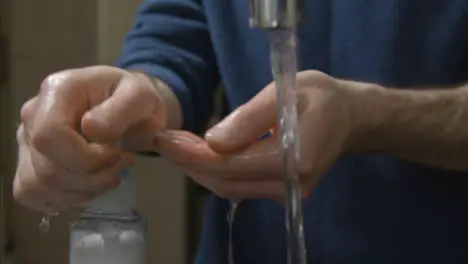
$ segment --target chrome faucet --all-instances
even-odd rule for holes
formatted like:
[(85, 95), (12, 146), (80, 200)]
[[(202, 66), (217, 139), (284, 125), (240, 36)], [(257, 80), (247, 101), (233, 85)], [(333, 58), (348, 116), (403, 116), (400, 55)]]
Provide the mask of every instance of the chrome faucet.
[(251, 27), (266, 29), (276, 29), (297, 27), (301, 22), (303, 18), (304, 5), (306, 0), (250, 0), (250, 23)]

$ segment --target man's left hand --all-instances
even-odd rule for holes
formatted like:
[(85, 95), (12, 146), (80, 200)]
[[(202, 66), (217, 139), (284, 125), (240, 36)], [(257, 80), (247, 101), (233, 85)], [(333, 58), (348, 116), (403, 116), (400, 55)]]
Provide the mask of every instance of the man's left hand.
[[(271, 83), (250, 101), (240, 107), (206, 133), (205, 140), (183, 131), (169, 131), (155, 141), (155, 150), (182, 168), (193, 180), (222, 197), (238, 200), (252, 198), (269, 198), (281, 201), (284, 197), (283, 166), (276, 133), (266, 139), (258, 140), (276, 126), (277, 120), (275, 83)], [(305, 71), (297, 74), (297, 105), (300, 140), (300, 161), (297, 165), (303, 197), (310, 194), (320, 177), (337, 158), (348, 150), (359, 125), (359, 118), (354, 114), (357, 107), (356, 94), (362, 84), (338, 80), (317, 71)]]

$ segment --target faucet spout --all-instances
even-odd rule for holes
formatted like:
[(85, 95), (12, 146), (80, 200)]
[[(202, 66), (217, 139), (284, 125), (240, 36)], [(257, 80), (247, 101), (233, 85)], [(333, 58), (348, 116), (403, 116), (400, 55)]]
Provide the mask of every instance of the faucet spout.
[(297, 27), (303, 19), (303, 12), (305, 0), (250, 0), (250, 26), (264, 29), (276, 29)]

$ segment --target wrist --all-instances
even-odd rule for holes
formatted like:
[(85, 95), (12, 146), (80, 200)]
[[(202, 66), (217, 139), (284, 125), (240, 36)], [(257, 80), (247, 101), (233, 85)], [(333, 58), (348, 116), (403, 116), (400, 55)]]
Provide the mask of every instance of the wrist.
[(133, 73), (144, 77), (148, 83), (155, 92), (158, 98), (161, 105), (161, 111), (163, 114), (166, 121), (165, 124), (165, 129), (180, 129), (182, 125), (182, 112), (180, 103), (176, 96), (167, 84), (160, 80), (149, 75), (145, 73), (139, 72), (135, 72)]
[(465, 134), (457, 130), (459, 125), (467, 116), (464, 105), (468, 98), (467, 87), (438, 89), (400, 89), (386, 88), (376, 85), (367, 85), (365, 89), (351, 89), (353, 93), (353, 134), (350, 143), (349, 151), (360, 153), (377, 153), (401, 156), (409, 155), (413, 153), (419, 153), (435, 144), (440, 144), (439, 149), (449, 148), (448, 139), (458, 142), (465, 141), (455, 135)]
[(382, 106), (386, 104), (387, 89), (376, 84), (350, 82), (348, 81), (344, 81), (347, 87), (347, 91), (349, 91), (350, 103), (351, 129), (351, 134), (348, 141), (347, 151), (353, 153), (359, 153), (373, 151), (375, 147), (375, 132), (382, 126), (382, 122), (386, 113), (383, 112)]

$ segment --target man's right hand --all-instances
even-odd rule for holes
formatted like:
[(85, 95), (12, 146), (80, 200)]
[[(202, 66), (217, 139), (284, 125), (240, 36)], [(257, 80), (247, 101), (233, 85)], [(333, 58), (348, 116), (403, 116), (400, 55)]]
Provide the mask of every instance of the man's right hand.
[(132, 162), (131, 152), (151, 150), (153, 138), (156, 132), (166, 127), (167, 119), (164, 95), (148, 77), (140, 73), (133, 73), (116, 68), (104, 66), (95, 66), (86, 68), (63, 71), (51, 75), (45, 79), (37, 96), (26, 102), (21, 111), (22, 122), (17, 132), (19, 148), (19, 160), (14, 182), (14, 196), (21, 204), (36, 210), (58, 211), (84, 202), (118, 185), (120, 172)]

